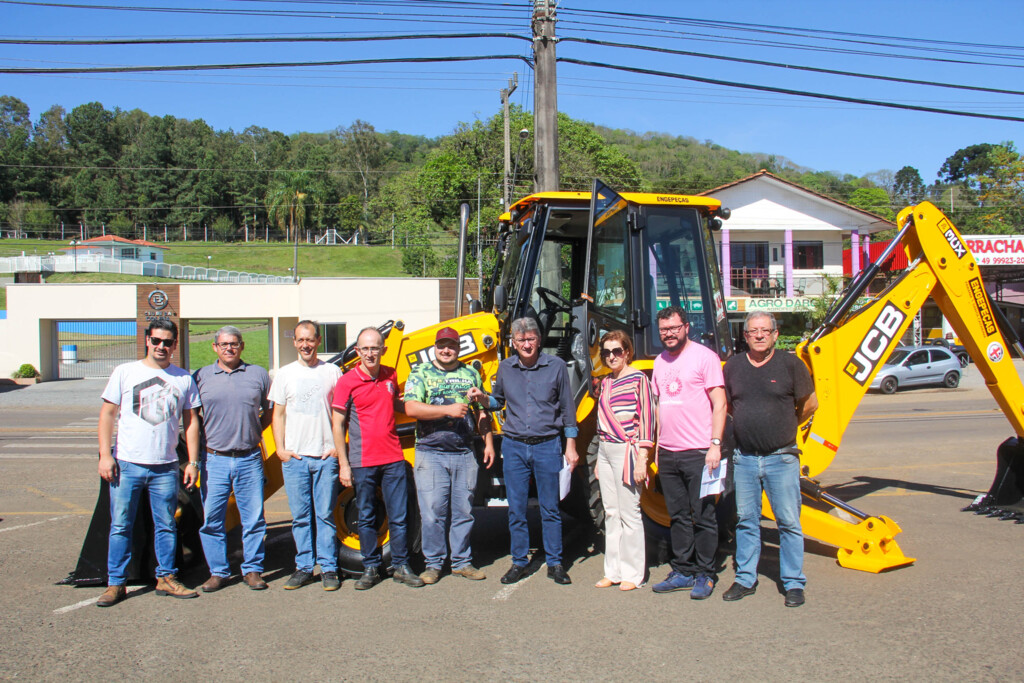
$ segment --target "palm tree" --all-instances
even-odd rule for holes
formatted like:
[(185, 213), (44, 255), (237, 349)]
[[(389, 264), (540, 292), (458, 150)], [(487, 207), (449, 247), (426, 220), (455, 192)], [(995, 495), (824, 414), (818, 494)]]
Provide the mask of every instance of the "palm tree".
[[(285, 231), (286, 240), (292, 240), (294, 245), (293, 262), (293, 280), (298, 280), (297, 262), (298, 246), (298, 236), (304, 225), (307, 211), (306, 199), (310, 197), (310, 193), (305, 191), (306, 181), (302, 173), (292, 173), (277, 182), (269, 189), (265, 199), (265, 204), (268, 214), (268, 218)], [(316, 204), (316, 197), (311, 200)]]

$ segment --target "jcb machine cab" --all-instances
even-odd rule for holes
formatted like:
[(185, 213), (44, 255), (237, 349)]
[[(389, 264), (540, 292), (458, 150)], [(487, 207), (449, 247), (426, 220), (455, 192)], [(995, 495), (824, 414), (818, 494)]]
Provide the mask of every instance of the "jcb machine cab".
[[(516, 202), (502, 218), (498, 247), (500, 261), (491, 279), (490, 294), (483, 307), (492, 311), (498, 325), (501, 357), (509, 355), (509, 323), (518, 317), (535, 317), (541, 330), (543, 351), (566, 360), (580, 425), (580, 454), (594, 438), (596, 414), (592, 379), (608, 372), (600, 363), (599, 340), (607, 330), (622, 329), (634, 339), (637, 366), (648, 370), (662, 349), (655, 317), (660, 309), (678, 304), (688, 313), (691, 339), (714, 350), (723, 360), (733, 351), (712, 231), (721, 227), (721, 217), (729, 217), (716, 198), (663, 194), (616, 193), (597, 180), (592, 192), (555, 192), (534, 194)], [(644, 506), (655, 520), (667, 526), (663, 503)]]

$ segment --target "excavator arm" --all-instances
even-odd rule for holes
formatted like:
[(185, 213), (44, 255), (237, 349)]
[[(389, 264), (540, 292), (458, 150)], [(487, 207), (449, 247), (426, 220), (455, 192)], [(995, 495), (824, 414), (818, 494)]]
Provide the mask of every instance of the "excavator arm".
[[(880, 259), (865, 270), (835, 304), (824, 322), (796, 351), (812, 374), (819, 407), (812, 419), (799, 430), (797, 442), (802, 451), (802, 492), (810, 504), (803, 505), (801, 519), (805, 535), (839, 547), (838, 560), (843, 567), (878, 572), (914, 562), (904, 555), (894, 537), (902, 530), (895, 522), (885, 516), (871, 516), (826, 493), (812, 478), (824, 471), (834, 459), (851, 418), (882, 364), (894, 349), (927, 299), (931, 296), (963, 342), (1018, 437), (1024, 435), (1024, 387), (1011, 361), (1004, 332), (1020, 350), (1020, 345), (987, 294), (977, 264), (953, 224), (932, 204), (926, 202), (903, 210), (896, 221), (901, 230)], [(910, 265), (901, 277), (864, 305), (858, 306), (869, 282), (897, 247), (906, 251)], [(858, 521), (853, 524), (829, 513), (829, 508), (839, 508)]]

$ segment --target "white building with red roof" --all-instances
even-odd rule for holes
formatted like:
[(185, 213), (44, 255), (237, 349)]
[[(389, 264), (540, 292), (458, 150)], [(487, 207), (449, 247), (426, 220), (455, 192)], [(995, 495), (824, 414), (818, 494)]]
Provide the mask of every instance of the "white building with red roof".
[(63, 249), (68, 255), (76, 255), (80, 258), (88, 256), (98, 256), (117, 259), (162, 263), (164, 259), (164, 252), (169, 248), (143, 240), (132, 240), (112, 235), (106, 235), (81, 241), (73, 240), (71, 245)]

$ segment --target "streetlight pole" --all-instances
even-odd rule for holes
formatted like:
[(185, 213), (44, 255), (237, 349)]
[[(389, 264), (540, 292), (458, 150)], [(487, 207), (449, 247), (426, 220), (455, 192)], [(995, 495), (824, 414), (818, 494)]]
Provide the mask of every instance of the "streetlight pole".
[(206, 278), (209, 282), (210, 278), (210, 267), (212, 255), (207, 255), (208, 266), (207, 267)]
[(77, 239), (73, 239), (70, 241), (70, 245), (73, 251), (74, 263), (74, 271), (77, 275), (77, 248), (80, 243)]

